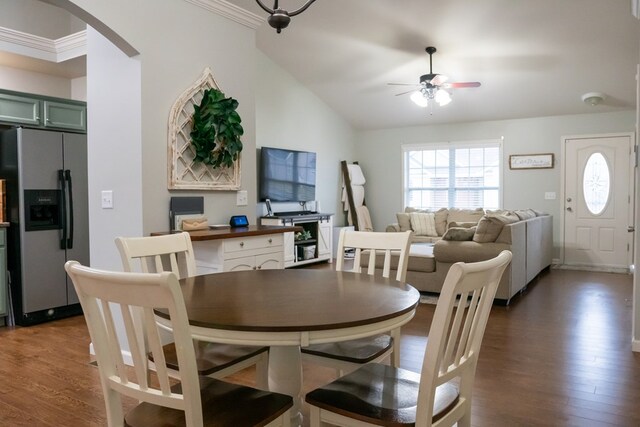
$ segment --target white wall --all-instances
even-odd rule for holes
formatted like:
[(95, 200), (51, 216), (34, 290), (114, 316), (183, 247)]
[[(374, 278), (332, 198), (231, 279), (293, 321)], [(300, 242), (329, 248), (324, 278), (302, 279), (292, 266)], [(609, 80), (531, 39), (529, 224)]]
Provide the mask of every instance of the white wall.
[(37, 94), (68, 99), (71, 98), (71, 81), (67, 78), (61, 77), (4, 66), (0, 66), (0, 88), (8, 90)]
[[(257, 147), (265, 146), (317, 152), (317, 181), (316, 198), (323, 213), (335, 213), (334, 225), (343, 225), (344, 219), (339, 195), (341, 183), (340, 160), (355, 161), (355, 133), (349, 124), (315, 95), (263, 54), (258, 51), (256, 63), (259, 84), (256, 85), (256, 115)], [(299, 210), (300, 206), (287, 204), (274, 204), (274, 211)], [(258, 207), (259, 215), (266, 213), (261, 202)]]
[(70, 81), (71, 85), (71, 89), (70, 98), (74, 100), (86, 101), (87, 97), (87, 76), (75, 78)]
[(503, 149), (503, 161), (506, 166), (510, 154), (545, 153), (555, 153), (556, 165), (553, 169), (529, 170), (511, 170), (507, 167), (503, 167), (503, 207), (507, 209), (533, 208), (548, 212), (554, 216), (554, 239), (557, 257), (560, 243), (559, 230), (560, 200), (544, 200), (544, 192), (554, 192), (560, 197), (561, 171), (561, 136), (634, 131), (635, 115), (633, 111), (626, 112), (564, 116), (416, 127), (362, 132), (357, 137), (357, 157), (367, 177), (367, 200), (375, 230), (383, 231), (388, 223), (396, 222), (395, 214), (403, 210), (402, 201), (402, 161), (401, 144), (409, 144), (454, 141), (466, 141), (504, 138)]
[[(88, 104), (88, 165), (91, 266), (104, 269), (121, 270), (121, 261), (114, 243), (115, 236), (141, 236), (143, 231), (142, 214), (143, 196), (142, 191), (141, 108), (140, 104), (141, 82), (140, 62), (138, 58), (129, 58), (89, 26), (87, 30), (87, 49), (89, 53), (87, 62), (88, 82), (87, 98)], [(101, 190), (113, 190), (114, 209), (101, 209)]]

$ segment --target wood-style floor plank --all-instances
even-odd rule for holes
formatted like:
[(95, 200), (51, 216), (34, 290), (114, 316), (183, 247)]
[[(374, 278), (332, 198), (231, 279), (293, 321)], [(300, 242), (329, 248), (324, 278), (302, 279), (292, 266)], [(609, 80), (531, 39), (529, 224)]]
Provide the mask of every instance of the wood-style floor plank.
[[(546, 272), (508, 306), (494, 306), (489, 320), (477, 369), (472, 415), (472, 426), (640, 426), (640, 354), (631, 352), (631, 314), (632, 278), (627, 275), (559, 270)], [(96, 426), (107, 424), (97, 368), (89, 363), (89, 337), (82, 316), (26, 328), (0, 328), (0, 426)], [(435, 306), (421, 304), (413, 320), (402, 329), (401, 366), (420, 372), (429, 329)], [(304, 390), (309, 391), (332, 380), (333, 370), (304, 364)], [(255, 373), (248, 369), (231, 377), (232, 381), (252, 386)], [(333, 268), (331, 264), (321, 264), (311, 268)], [(128, 408), (136, 402), (126, 402)]]

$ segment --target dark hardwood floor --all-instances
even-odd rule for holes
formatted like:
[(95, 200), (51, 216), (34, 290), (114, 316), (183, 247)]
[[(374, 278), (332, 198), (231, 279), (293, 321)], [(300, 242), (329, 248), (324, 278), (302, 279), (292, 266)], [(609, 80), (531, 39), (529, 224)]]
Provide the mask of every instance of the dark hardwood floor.
[[(632, 280), (629, 275), (556, 270), (545, 273), (508, 307), (494, 306), (486, 331), (476, 375), (472, 420), (473, 426), (640, 426), (640, 354), (631, 352), (631, 314)], [(89, 338), (82, 316), (26, 328), (0, 328), (0, 426), (93, 426), (106, 425), (105, 413), (97, 368), (89, 363)], [(420, 371), (428, 331), (435, 306), (421, 304), (414, 319), (402, 331), (402, 367)], [(304, 365), (305, 390), (310, 390), (332, 379), (333, 371), (315, 366)], [(253, 376), (248, 370), (231, 377), (232, 381), (251, 384)], [(318, 268), (333, 268), (329, 263)]]

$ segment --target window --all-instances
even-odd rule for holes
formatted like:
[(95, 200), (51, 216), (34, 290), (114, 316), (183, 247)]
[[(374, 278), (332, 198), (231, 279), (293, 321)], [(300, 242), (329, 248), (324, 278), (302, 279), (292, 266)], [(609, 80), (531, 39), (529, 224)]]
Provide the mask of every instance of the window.
[(452, 143), (445, 145), (430, 144), (403, 146), (404, 169), (403, 167), (405, 206), (423, 209), (437, 209), (445, 207), (496, 209), (500, 207), (501, 141), (490, 141), (472, 144), (466, 143)]

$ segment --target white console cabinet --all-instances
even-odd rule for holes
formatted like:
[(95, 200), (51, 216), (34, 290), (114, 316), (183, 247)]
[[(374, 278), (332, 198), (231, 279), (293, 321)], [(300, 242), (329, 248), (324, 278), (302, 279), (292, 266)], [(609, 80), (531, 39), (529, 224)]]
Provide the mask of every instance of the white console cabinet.
[(193, 242), (198, 274), (258, 269), (284, 269), (283, 233), (270, 235), (251, 236), (213, 241)]
[(332, 214), (300, 213), (279, 213), (274, 216), (261, 218), (261, 225), (282, 226), (299, 226), (309, 233), (311, 237), (303, 240), (295, 240), (296, 232), (286, 232), (283, 237), (284, 253), (284, 267), (287, 268), (322, 261), (332, 262), (332, 255), (333, 225)]
[[(198, 275), (222, 272), (257, 269), (281, 269), (285, 267), (284, 257), (285, 251), (284, 241), (287, 235), (299, 230), (299, 227), (291, 226), (274, 227), (270, 226), (248, 226), (248, 227), (193, 231), (189, 232), (193, 245), (197, 271)], [(165, 232), (151, 234), (158, 235), (167, 234)]]

